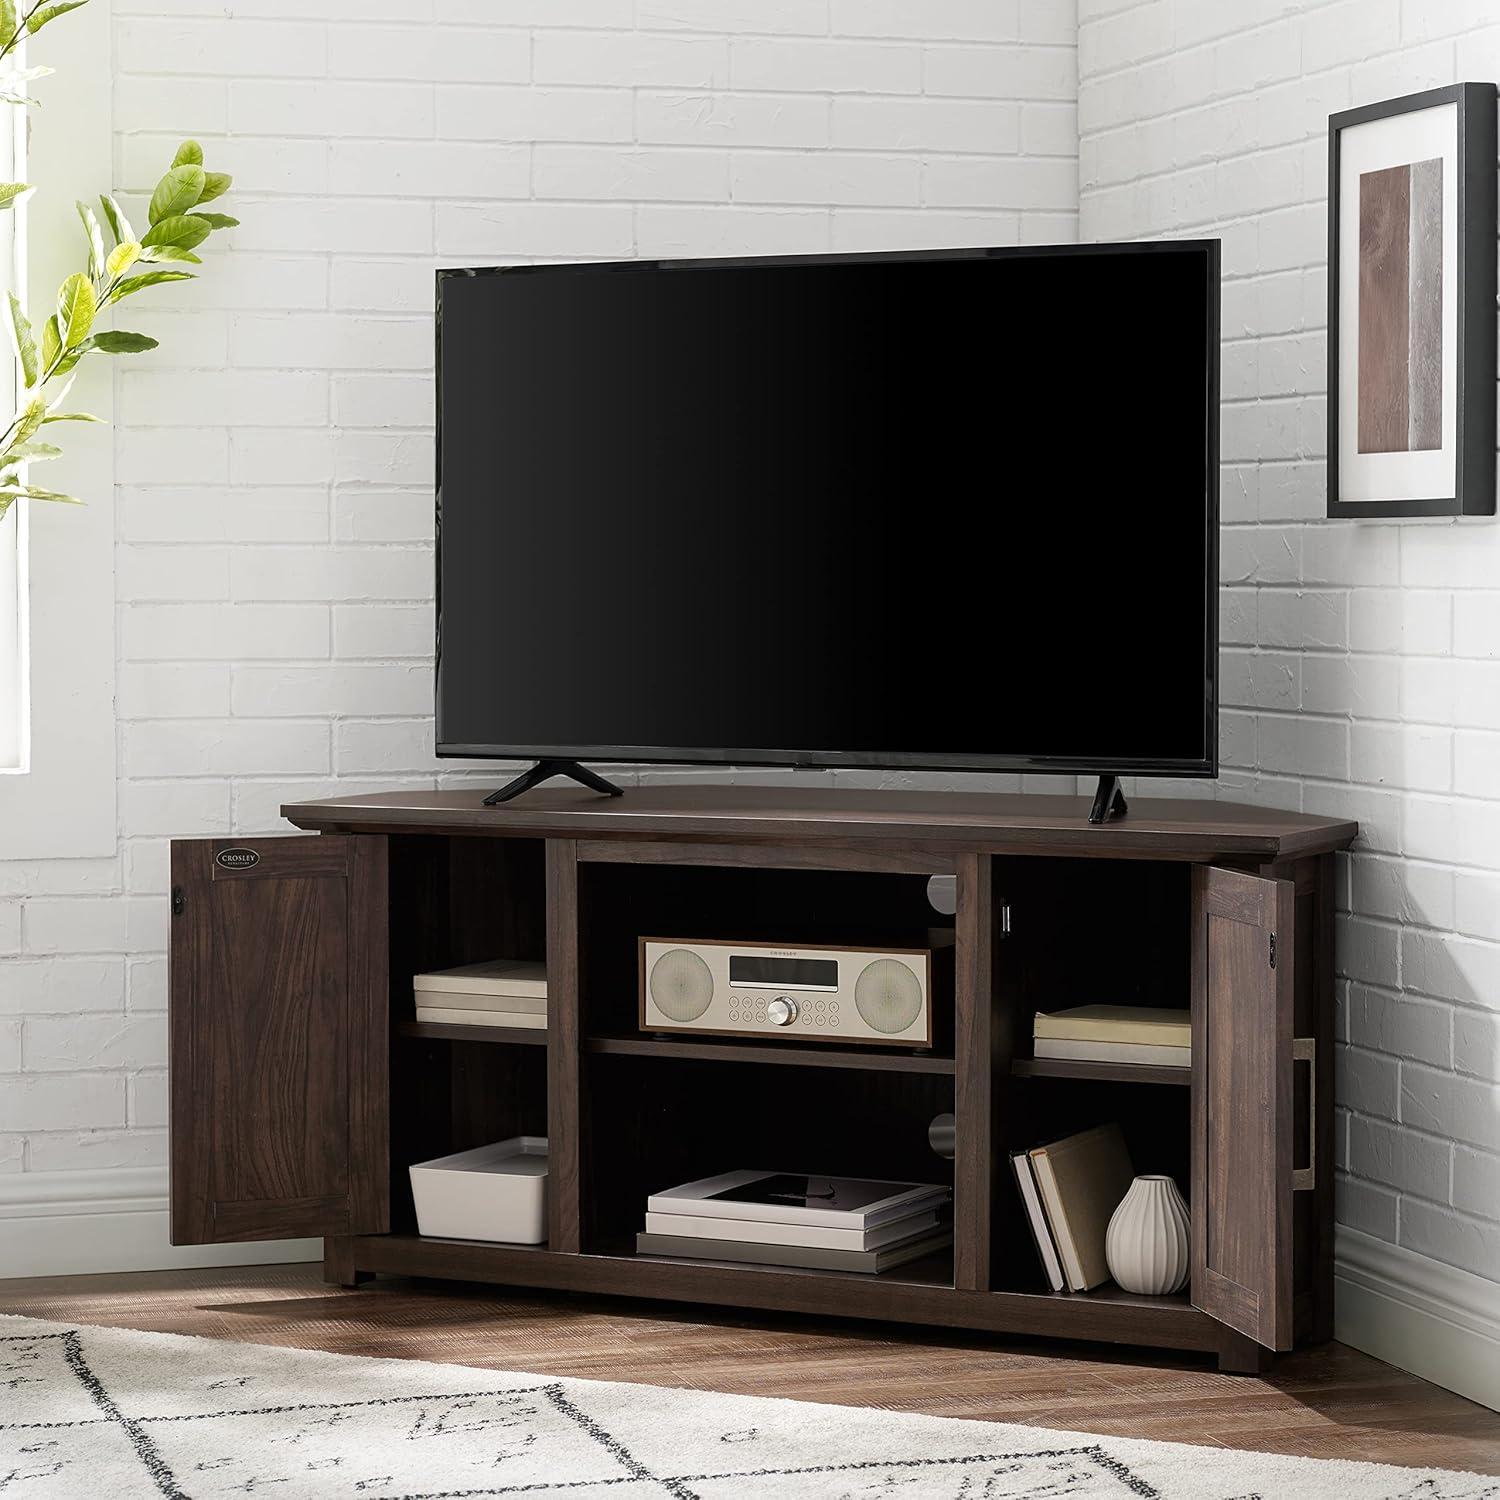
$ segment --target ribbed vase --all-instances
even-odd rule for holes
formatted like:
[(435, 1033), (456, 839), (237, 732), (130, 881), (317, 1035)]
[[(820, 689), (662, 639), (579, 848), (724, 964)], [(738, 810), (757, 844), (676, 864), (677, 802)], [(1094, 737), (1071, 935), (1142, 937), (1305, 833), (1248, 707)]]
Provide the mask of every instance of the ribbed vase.
[(1106, 1260), (1114, 1280), (1128, 1292), (1149, 1295), (1162, 1295), (1180, 1291), (1189, 1277), (1189, 1215), (1187, 1206), (1170, 1175), (1138, 1176), (1114, 1212), (1106, 1232)]

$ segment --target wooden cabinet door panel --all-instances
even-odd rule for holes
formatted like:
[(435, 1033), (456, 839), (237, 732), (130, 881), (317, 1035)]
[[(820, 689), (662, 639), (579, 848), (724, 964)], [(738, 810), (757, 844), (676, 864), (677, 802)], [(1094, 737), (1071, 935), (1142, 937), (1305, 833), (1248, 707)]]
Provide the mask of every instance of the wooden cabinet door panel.
[(1270, 1349), (1290, 1349), (1292, 1336), (1293, 965), (1295, 897), (1292, 883), (1201, 865), (1193, 870), (1192, 1036), (1193, 1041), (1191, 1270), (1192, 1304)]
[(387, 1027), (386, 840), (379, 836), (324, 835), (304, 838), (175, 841), (172, 848), (173, 911), (170, 970), (172, 1242), (180, 1244), (383, 1232), (389, 1228)]

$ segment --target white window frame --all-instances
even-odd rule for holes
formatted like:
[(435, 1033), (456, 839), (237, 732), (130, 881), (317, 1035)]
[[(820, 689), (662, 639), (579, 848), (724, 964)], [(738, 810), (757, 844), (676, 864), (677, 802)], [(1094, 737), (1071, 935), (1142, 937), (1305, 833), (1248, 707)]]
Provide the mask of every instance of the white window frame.
[[(46, 466), (46, 485), (85, 498), (85, 507), (22, 502), (12, 507), (0, 529), (16, 531), (6, 589), (17, 594), (11, 635), (27, 655), (20, 671), (30, 682), (20, 710), (27, 727), (25, 767), (0, 774), (0, 860), (112, 857), (117, 851), (113, 434), (110, 428), (72, 423), (65, 436), (66, 457)], [(113, 184), (111, 25), (110, 0), (97, 0), (60, 20), (31, 45), (30, 63), (54, 63), (58, 72), (29, 86), (47, 107), (30, 115), (26, 180), (39, 185), (24, 214), (25, 242), (21, 268), (31, 282), (27, 303), (34, 322), (60, 279), (80, 266), (86, 250), (74, 200), (94, 201)], [(81, 364), (69, 404), (111, 420), (113, 413), (113, 377), (109, 361), (94, 358)]]
[[(26, 504), (16, 501), (0, 521), (0, 775), (23, 775), (29, 768), (29, 617), (26, 570), (29, 536)], [(0, 213), (0, 299), (13, 290), (23, 303), (27, 302), (25, 257), (28, 213), (24, 202), (8, 213)], [(0, 105), (0, 170), (7, 181), (26, 181), (25, 120), (20, 107)], [(20, 383), (14, 361), (6, 360), (0, 370), (0, 406), (5, 414), (13, 410)], [(17, 49), (13, 65), (24, 66), (24, 47)]]

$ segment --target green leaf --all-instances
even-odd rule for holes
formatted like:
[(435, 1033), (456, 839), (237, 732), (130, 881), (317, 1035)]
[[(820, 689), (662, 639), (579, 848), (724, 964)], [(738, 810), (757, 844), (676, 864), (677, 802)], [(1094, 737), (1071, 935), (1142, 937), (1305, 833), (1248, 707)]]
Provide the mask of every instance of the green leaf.
[(12, 208), (25, 199), (35, 189), (30, 184), (14, 182), (0, 183), (0, 210)]
[(106, 353), (132, 353), (145, 352), (158, 346), (158, 341), (143, 334), (116, 330), (103, 332), (95, 335), (89, 342), (92, 346)]
[(153, 221), (153, 225), (141, 241), (143, 248), (161, 245), (172, 245), (189, 251), (207, 238), (212, 228), (196, 215), (173, 215)]
[(41, 343), (41, 367), (43, 371), (51, 370), (61, 351), (61, 341), (56, 314), (50, 316), (44, 325)]
[(30, 96), (0, 89), (0, 102), (18, 106), (31, 106), (40, 107), (40, 101)]
[(205, 175), (201, 165), (174, 166), (162, 177), (153, 194), (149, 207), (149, 221), (153, 225), (166, 218), (186, 213), (201, 198), (205, 185)]
[(101, 195), (100, 202), (117, 244), (135, 240), (136, 236), (127, 218), (114, 198), (109, 195)]
[(215, 172), (206, 172), (204, 188), (197, 201), (199, 203), (209, 202), (221, 196), (229, 189), (233, 180), (231, 174)]
[(200, 144), (192, 139), (182, 142), (172, 162), (173, 167), (188, 165), (196, 165), (201, 167), (203, 163), (203, 152)]
[(17, 15), (14, 0), (0, 0), (0, 42), (8, 42), (17, 34)]
[(43, 420), (44, 425), (57, 422), (76, 421), (95, 423), (103, 423), (104, 419), (90, 413), (82, 412), (61, 413), (51, 412)]
[(0, 489), (0, 496), (13, 498), (24, 498), (76, 505), (83, 505), (85, 502), (75, 497), (49, 490), (28, 486), (15, 485)]
[(112, 280), (119, 276), (140, 258), (141, 246), (133, 240), (124, 240), (108, 253), (105, 263), (105, 273)]
[(201, 258), (192, 252), (177, 246), (167, 245), (144, 247), (141, 258), (145, 261), (166, 262), (172, 261), (201, 264)]
[(59, 2), (45, 7), (32, 13), (25, 24), (28, 35), (34, 35), (53, 20), (64, 14), (81, 7), (88, 0), (59, 0)]
[(46, 416), (46, 401), (40, 394), (31, 399), (16, 420), (15, 431), (12, 438), (12, 447), (27, 442), (39, 429)]
[(64, 281), (59, 290), (57, 316), (60, 335), (65, 349), (75, 349), (88, 335), (97, 310), (96, 296), (91, 280), (81, 273), (75, 273)]
[(101, 274), (105, 260), (105, 252), (102, 231), (98, 220), (91, 207), (79, 200), (76, 204), (77, 211), (84, 226), (89, 245), (89, 274), (92, 279), (97, 279)]
[(240, 221), (236, 218), (224, 214), (208, 212), (202, 212), (195, 206), (193, 217), (199, 218), (210, 225), (212, 229), (217, 230), (237, 227)]
[(7, 455), (7, 460), (44, 461), (61, 455), (62, 449), (52, 444), (43, 442), (30, 442), (12, 446)]
[(8, 293), (12, 341), (16, 356), (22, 368), (25, 386), (29, 388), (36, 383), (38, 372), (38, 354), (30, 323), (15, 293)]
[(194, 279), (192, 273), (181, 271), (153, 270), (127, 278), (118, 283), (106, 301), (112, 303), (153, 285), (182, 280)]

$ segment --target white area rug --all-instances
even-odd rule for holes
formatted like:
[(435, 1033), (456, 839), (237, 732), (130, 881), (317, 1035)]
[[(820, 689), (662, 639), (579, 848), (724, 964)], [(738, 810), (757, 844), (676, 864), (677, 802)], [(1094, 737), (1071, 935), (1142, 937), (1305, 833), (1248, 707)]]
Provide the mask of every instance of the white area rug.
[(801, 1403), (353, 1357), (0, 1317), (0, 1498), (9, 1499), (170, 1496), (375, 1497), (529, 1496), (565, 1500), (737, 1500), (745, 1496), (994, 1500), (1153, 1500), (1354, 1500), (1498, 1500), (1500, 1479), (1454, 1472), (1315, 1460)]

